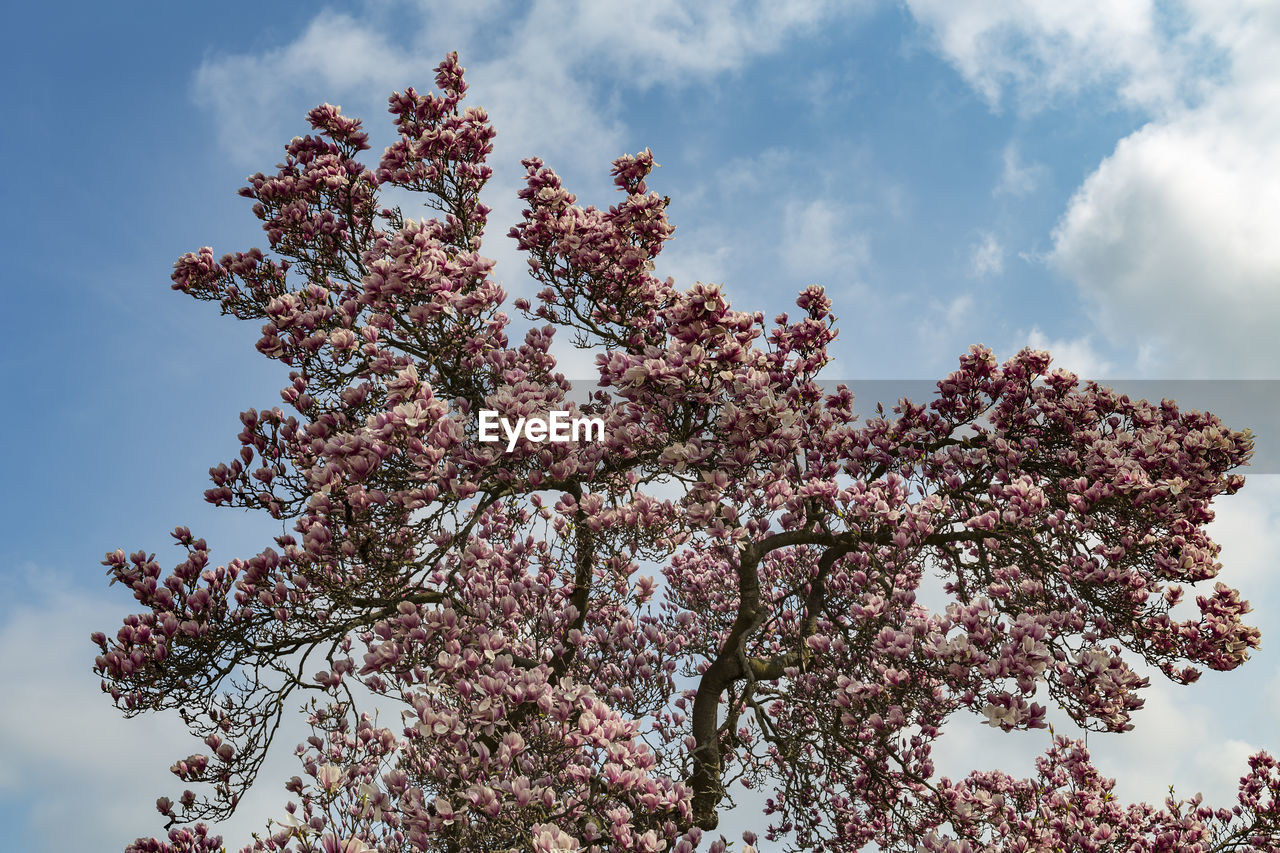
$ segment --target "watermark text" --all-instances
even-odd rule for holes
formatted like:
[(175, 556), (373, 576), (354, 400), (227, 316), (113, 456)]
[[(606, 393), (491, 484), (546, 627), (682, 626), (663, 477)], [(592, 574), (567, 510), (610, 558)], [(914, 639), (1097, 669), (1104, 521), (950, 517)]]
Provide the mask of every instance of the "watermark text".
[(604, 440), (604, 419), (597, 417), (571, 417), (568, 411), (551, 411), (544, 417), (519, 417), (514, 424), (494, 410), (480, 410), (478, 418), (478, 437), (481, 442), (499, 442), (505, 437), (507, 443), (506, 452), (513, 452), (518, 440), (523, 437), (535, 443), (543, 442), (564, 443), (584, 441), (597, 442)]

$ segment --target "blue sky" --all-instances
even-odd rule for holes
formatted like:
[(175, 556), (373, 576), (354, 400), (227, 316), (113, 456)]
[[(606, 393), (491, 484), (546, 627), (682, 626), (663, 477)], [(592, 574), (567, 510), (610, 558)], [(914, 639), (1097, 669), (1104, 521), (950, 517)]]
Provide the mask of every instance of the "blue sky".
[[(8, 405), (0, 567), (8, 594), (0, 603), (0, 676), (8, 689), (0, 732), (0, 817), (17, 850), (118, 849), (137, 834), (157, 831), (150, 802), (171, 787), (166, 767), (192, 750), (172, 721), (122, 723), (95, 687), (88, 633), (114, 627), (132, 599), (106, 587), (100, 560), (107, 549), (167, 551), (167, 531), (182, 523), (209, 539), (221, 561), (260, 547), (271, 529), (259, 519), (203, 504), (207, 468), (232, 454), (241, 409), (275, 403), (282, 373), (252, 350), (257, 331), (169, 291), (168, 271), (178, 254), (209, 244), (219, 253), (263, 243), (238, 188), (247, 174), (270, 168), (310, 107), (327, 100), (364, 119), (377, 147), (389, 141), (384, 98), (393, 89), (431, 87), (431, 69), (448, 50), (460, 51), (474, 102), (488, 109), (498, 132), (487, 201), (495, 210), (486, 250), (513, 296), (532, 291), (506, 228), (516, 220), (520, 157), (540, 155), (586, 203), (610, 204), (609, 161), (648, 146), (662, 165), (649, 184), (668, 196), (676, 233), (658, 270), (682, 283), (721, 281), (738, 308), (779, 312), (805, 284), (826, 284), (841, 322), (830, 378), (932, 378), (949, 370), (969, 343), (984, 342), (1004, 356), (1029, 343), (1051, 349), (1062, 365), (1094, 377), (1280, 379), (1280, 86), (1272, 57), (1280, 47), (1280, 6), (1243, 0), (1018, 2), (673, 3), (556, 2), (286, 4), (29, 4), (8, 13), (3, 47), (6, 177), (0, 214), (7, 254), (1, 361)], [(1256, 603), (1265, 647), (1247, 667), (1184, 690), (1154, 687), (1134, 734), (1090, 742), (1127, 797), (1158, 797), (1169, 782), (1226, 797), (1250, 747), (1280, 746), (1268, 732), (1280, 707), (1280, 660), (1268, 641), (1280, 604), (1270, 556), (1280, 551), (1277, 476), (1258, 476), (1219, 511), (1225, 575)], [(983, 764), (1025, 773), (1042, 742), (960, 727), (942, 757), (952, 773)], [(286, 756), (227, 833), (237, 844), (285, 799), (273, 782), (294, 773)], [(564, 351), (566, 373), (585, 377), (590, 359)]]

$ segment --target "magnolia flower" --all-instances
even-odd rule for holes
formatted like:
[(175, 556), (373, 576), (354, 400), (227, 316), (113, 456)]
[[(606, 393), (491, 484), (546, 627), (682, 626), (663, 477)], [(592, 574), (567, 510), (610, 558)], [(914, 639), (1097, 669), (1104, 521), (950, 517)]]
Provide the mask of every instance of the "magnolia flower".
[(316, 779), (324, 790), (330, 793), (336, 792), (344, 775), (343, 771), (340, 767), (330, 764), (324, 764), (319, 767), (316, 772)]
[(987, 704), (981, 711), (987, 718), (984, 724), (994, 727), (1011, 727), (1017, 724), (1019, 715), (1015, 707), (998, 704)]
[(362, 839), (355, 837), (339, 840), (333, 834), (326, 834), (321, 840), (321, 848), (324, 853), (369, 853), (375, 849), (367, 845)]
[(553, 824), (537, 824), (533, 826), (532, 839), (535, 853), (576, 853), (580, 847), (577, 839), (569, 835)]

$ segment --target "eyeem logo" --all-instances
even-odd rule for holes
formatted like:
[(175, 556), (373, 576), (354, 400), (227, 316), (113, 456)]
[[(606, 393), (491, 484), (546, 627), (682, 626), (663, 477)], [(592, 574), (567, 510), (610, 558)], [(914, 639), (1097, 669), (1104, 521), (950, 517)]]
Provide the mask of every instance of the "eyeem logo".
[(604, 422), (602, 418), (594, 417), (571, 418), (568, 411), (552, 411), (545, 417), (520, 417), (513, 426), (509, 420), (500, 416), (496, 410), (479, 410), (478, 437), (481, 442), (497, 442), (505, 435), (507, 442), (506, 452), (512, 452), (521, 435), (534, 443), (550, 442), (563, 443), (583, 441), (595, 442), (604, 441)]

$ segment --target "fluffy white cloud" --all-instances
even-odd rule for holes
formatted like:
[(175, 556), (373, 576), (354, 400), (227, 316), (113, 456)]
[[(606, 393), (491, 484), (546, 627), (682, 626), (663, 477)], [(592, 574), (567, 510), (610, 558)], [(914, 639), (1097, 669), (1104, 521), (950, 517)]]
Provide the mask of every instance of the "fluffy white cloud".
[[(1219, 711), (1204, 686), (1179, 687), (1163, 682), (1157, 674), (1143, 694), (1147, 705), (1133, 715), (1135, 728), (1127, 733), (1107, 735), (1088, 733), (1087, 742), (1093, 760), (1105, 777), (1116, 779), (1116, 795), (1124, 802), (1162, 803), (1172, 784), (1180, 798), (1203, 792), (1207, 805), (1231, 805), (1235, 800), (1235, 780), (1247, 771), (1247, 757), (1259, 748), (1227, 735), (1216, 723)], [(1034, 758), (1050, 746), (1050, 735), (1043, 731), (1005, 733), (982, 724), (982, 718), (962, 713), (949, 720), (934, 752), (938, 775), (960, 778), (975, 770), (997, 769), (1021, 777), (1035, 776)], [(1049, 719), (1057, 734), (1084, 740), (1086, 734), (1050, 703)]]
[[(835, 155), (796, 148), (767, 148), (752, 156), (730, 158), (707, 170), (702, 180), (679, 191), (681, 210), (693, 209), (694, 231), (679, 230), (658, 263), (659, 274), (673, 276), (682, 287), (695, 280), (729, 282), (731, 298), (739, 308), (772, 299), (771, 309), (791, 310), (795, 292), (812, 283), (822, 284), (839, 304), (856, 304), (864, 311), (882, 296), (867, 285), (872, 259), (872, 235), (880, 218), (901, 216), (900, 189), (886, 180), (865, 148), (844, 143)], [(743, 290), (745, 283), (771, 281), (778, 285), (758, 294)]]
[(1280, 7), (1259, 0), (1193, 1), (1175, 7), (1144, 0), (1100, 4), (1086, 2), (989, 4), (910, 0), (907, 7), (934, 36), (939, 51), (993, 107), (1011, 97), (1026, 109), (1089, 94), (1142, 111), (1151, 122), (1121, 141), (1075, 193), (1054, 232), (1048, 261), (1081, 289), (1103, 334), (1114, 343), (1137, 348), (1137, 363), (1143, 371), (1192, 376), (1270, 377), (1280, 372), (1280, 340), (1272, 331), (1280, 321), (1280, 243), (1274, 236), (1280, 220), (1280, 81), (1274, 73), (1274, 55), (1280, 48)]
[(947, 329), (954, 332), (960, 329), (971, 314), (974, 307), (974, 300), (971, 294), (963, 294), (948, 301), (944, 314), (944, 324)]
[(1138, 337), (1152, 345), (1165, 370), (1193, 376), (1272, 377), (1280, 375), (1280, 351), (1274, 331), (1280, 319), (1280, 243), (1275, 236), (1280, 217), (1280, 114), (1273, 106), (1280, 101), (1253, 91), (1236, 91), (1170, 120), (1151, 124), (1122, 141), (1076, 193), (1055, 232), (1050, 262), (1074, 281), (1091, 300), (1104, 333), (1116, 341)]
[[(1180, 798), (1203, 793), (1207, 804), (1229, 806), (1236, 801), (1236, 780), (1248, 770), (1247, 758), (1262, 747), (1230, 736), (1230, 730), (1221, 724), (1222, 696), (1214, 703), (1209, 684), (1179, 686), (1170, 684), (1155, 673), (1151, 687), (1142, 692), (1147, 704), (1133, 715), (1134, 730), (1120, 734), (1088, 736), (1091, 754), (1103, 773), (1117, 780), (1116, 794), (1123, 800), (1162, 803), (1171, 784)], [(1242, 702), (1252, 697), (1236, 694)]]

